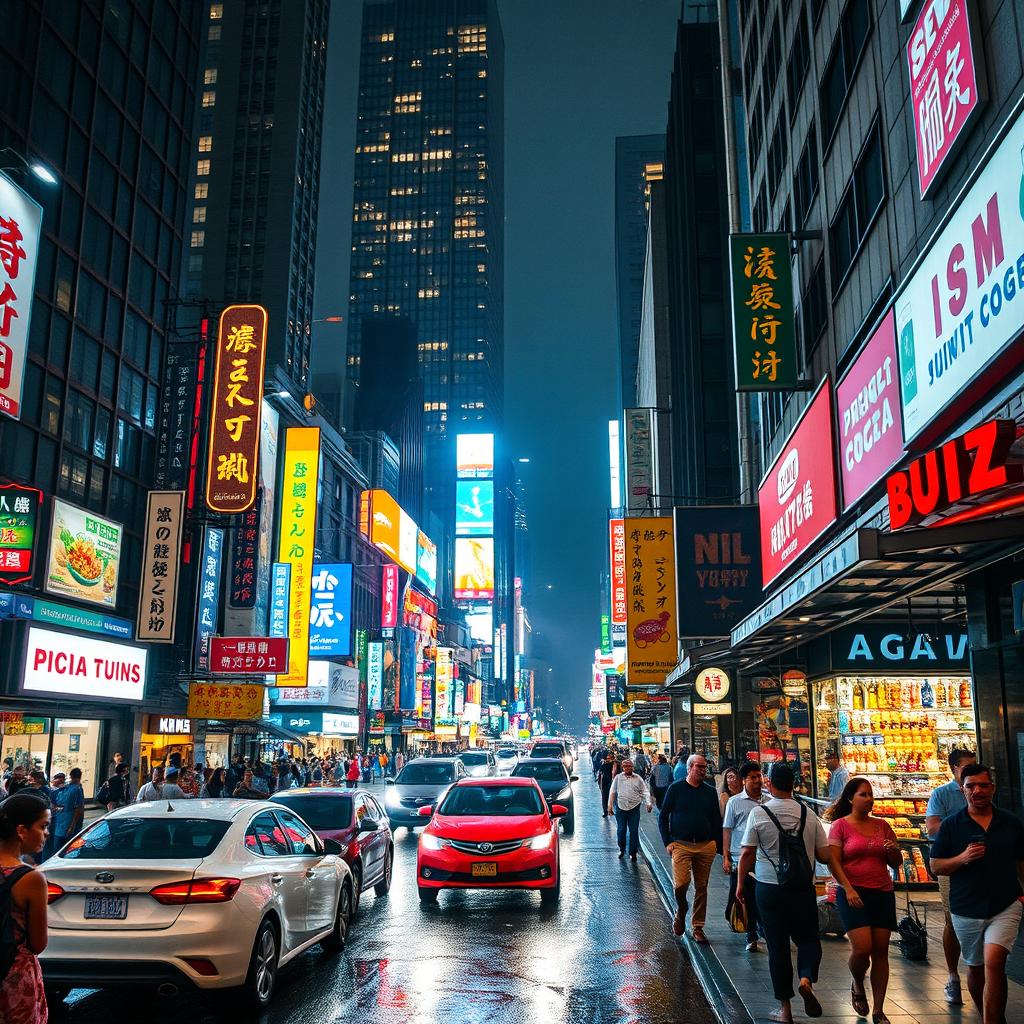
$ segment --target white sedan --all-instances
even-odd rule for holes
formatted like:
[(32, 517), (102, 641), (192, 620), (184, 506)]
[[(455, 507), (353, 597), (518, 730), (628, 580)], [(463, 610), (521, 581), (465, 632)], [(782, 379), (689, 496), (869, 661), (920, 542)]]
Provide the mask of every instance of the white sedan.
[(251, 1005), (266, 1006), (273, 993), (278, 969), (314, 943), (335, 952), (345, 945), (351, 916), (353, 880), (338, 843), (320, 839), (299, 816), (280, 804), (242, 800), (164, 800), (123, 807), (96, 821), (42, 865), (49, 887), (49, 945), (40, 957), (47, 990), (58, 997), (73, 987), (95, 988), (122, 985), (154, 985), (166, 996), (190, 986), (202, 989), (241, 988)]

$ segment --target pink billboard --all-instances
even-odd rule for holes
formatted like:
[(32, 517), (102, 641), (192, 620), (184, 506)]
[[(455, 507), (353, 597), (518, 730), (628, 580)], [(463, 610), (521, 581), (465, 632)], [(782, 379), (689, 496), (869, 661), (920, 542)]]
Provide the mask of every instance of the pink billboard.
[(973, 49), (969, 10), (971, 0), (926, 0), (907, 43), (911, 103), (914, 122), (921, 197), (925, 197), (970, 120), (985, 98), (985, 81), (983, 71)]
[(876, 484), (903, 454), (904, 444), (900, 413), (899, 380), (893, 312), (891, 308), (835, 390), (839, 433), (839, 456), (844, 510), (850, 507)]

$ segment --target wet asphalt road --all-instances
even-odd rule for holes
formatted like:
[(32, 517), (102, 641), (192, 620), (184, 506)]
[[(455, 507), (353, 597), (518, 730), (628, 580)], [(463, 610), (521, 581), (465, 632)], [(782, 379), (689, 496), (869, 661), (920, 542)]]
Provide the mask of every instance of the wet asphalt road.
[(599, 791), (581, 761), (575, 836), (561, 836), (562, 897), (556, 907), (542, 909), (539, 894), (527, 892), (444, 892), (437, 907), (420, 908), (415, 881), (416, 838), (403, 829), (397, 833), (393, 888), (385, 899), (366, 892), (345, 952), (332, 958), (315, 947), (282, 970), (272, 1007), (262, 1015), (244, 1013), (228, 995), (186, 995), (167, 1000), (145, 991), (72, 992), (66, 1012), (51, 1012), (51, 1020), (82, 1024), (145, 1022), (149, 1024), (217, 1024), (247, 1020), (264, 1024), (434, 1024), (712, 1024), (714, 1019), (679, 942), (670, 935), (669, 919), (641, 855), (639, 864), (617, 860), (613, 820), (601, 817)]

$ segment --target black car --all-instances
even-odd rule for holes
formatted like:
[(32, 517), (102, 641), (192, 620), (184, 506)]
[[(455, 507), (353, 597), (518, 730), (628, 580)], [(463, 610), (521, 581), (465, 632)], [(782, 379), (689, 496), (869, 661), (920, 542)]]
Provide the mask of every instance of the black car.
[(521, 776), (535, 779), (540, 787), (549, 806), (555, 803), (562, 804), (568, 808), (568, 812), (561, 820), (563, 831), (567, 834), (574, 833), (574, 796), (571, 783), (578, 780), (577, 775), (570, 775), (560, 760), (545, 758), (525, 758), (520, 760), (511, 773), (512, 777)]

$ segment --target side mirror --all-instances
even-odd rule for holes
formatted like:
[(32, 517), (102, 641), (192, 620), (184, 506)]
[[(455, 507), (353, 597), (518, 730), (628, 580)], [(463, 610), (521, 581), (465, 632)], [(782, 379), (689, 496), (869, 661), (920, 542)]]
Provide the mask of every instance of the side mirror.
[(576, 775), (571, 775), (570, 778), (570, 782), (574, 782), (579, 781), (579, 777)]
[(385, 777), (384, 781), (386, 785), (394, 785), (395, 781), (394, 777)]
[(322, 839), (325, 854), (332, 855), (342, 855), (343, 851), (342, 844), (336, 840), (332, 839)]
[(374, 818), (368, 817), (364, 817), (359, 825), (358, 830), (359, 833), (374, 832), (378, 830), (381, 824)]
[(550, 811), (552, 817), (559, 817), (568, 814), (568, 808), (564, 805), (555, 803), (551, 806)]
[(419, 808), (418, 812), (418, 816), (428, 818), (433, 814), (433, 808), (430, 804)]

